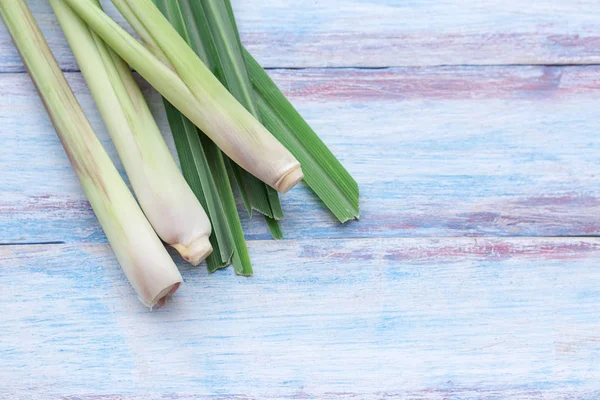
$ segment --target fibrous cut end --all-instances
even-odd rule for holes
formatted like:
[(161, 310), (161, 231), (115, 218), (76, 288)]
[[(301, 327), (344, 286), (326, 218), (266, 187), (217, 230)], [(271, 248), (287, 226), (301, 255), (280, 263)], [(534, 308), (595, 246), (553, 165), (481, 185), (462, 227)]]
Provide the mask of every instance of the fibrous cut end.
[(284, 175), (283, 175), (275, 185), (274, 189), (281, 193), (285, 193), (298, 184), (304, 177), (303, 171), (302, 170), (300, 164), (297, 164)]
[(177, 291), (181, 285), (181, 282), (177, 282), (171, 285), (170, 285), (164, 289), (148, 304), (147, 304), (141, 299), (143, 303), (151, 309), (159, 308), (165, 305), (168, 297), (173, 295)]
[(212, 253), (213, 249), (210, 243), (208, 236), (202, 236), (195, 239), (189, 244), (185, 246), (181, 244), (176, 244), (172, 245), (179, 253), (185, 260), (193, 265), (198, 265), (202, 262)]

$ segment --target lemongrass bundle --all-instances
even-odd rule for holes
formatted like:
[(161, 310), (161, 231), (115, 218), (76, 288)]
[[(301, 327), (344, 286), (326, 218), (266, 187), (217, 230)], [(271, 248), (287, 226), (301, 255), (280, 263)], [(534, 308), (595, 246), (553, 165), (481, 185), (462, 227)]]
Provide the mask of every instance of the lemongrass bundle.
[(115, 0), (115, 4), (123, 13), (133, 12), (174, 69), (167, 66), (103, 12), (92, 0), (64, 0), (106, 43), (199, 128), (216, 143), (222, 151), (243, 168), (278, 191), (284, 193), (304, 178), (300, 165), (296, 158), (233, 97), (214, 76), (150, 0), (137, 0), (133, 1)]
[(137, 198), (147, 218), (161, 239), (173, 247), (189, 262), (197, 266), (213, 251), (209, 240), (211, 226), (205, 211), (178, 169), (144, 98), (127, 64), (112, 51), (73, 11), (63, 0), (49, 0), (101, 114), (126, 170)]
[(141, 210), (96, 136), (59, 67), (24, 0), (0, 0), (0, 12), (43, 102), (83, 189), (126, 275), (143, 303), (150, 307), (163, 303), (167, 295), (174, 293), (183, 281), (177, 268)]
[[(269, 131), (300, 161), (304, 175), (304, 181), (342, 223), (359, 218), (359, 191), (358, 184), (326, 145), (286, 98), (282, 92), (248, 51), (241, 46), (233, 11), (229, 0), (153, 0), (172, 25), (197, 53), (211, 70), (246, 107), (255, 115), (258, 108), (260, 120)], [(123, 8), (125, 17), (150, 50), (161, 60), (168, 60), (150, 34), (137, 19), (132, 11)], [(246, 78), (251, 80), (252, 93), (248, 92)], [(247, 208), (249, 202), (254, 207), (259, 204), (244, 198)], [(261, 212), (268, 211), (268, 207), (257, 207)], [(241, 49), (245, 63), (238, 58)], [(273, 216), (277, 218), (274, 207)]]

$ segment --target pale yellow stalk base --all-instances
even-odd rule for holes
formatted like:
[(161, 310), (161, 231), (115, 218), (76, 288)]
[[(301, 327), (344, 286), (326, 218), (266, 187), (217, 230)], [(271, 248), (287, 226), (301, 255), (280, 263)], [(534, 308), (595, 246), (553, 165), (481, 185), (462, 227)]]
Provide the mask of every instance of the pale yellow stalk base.
[(192, 241), (187, 246), (180, 244), (173, 244), (172, 247), (175, 248), (186, 261), (194, 265), (198, 265), (212, 253), (213, 249), (209, 241), (208, 236), (204, 236), (196, 238)]

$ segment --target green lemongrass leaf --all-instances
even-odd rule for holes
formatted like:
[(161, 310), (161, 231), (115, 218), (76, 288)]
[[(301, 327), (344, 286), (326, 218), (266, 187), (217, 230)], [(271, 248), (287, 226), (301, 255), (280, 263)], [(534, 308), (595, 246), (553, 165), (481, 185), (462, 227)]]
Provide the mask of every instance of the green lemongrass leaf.
[(236, 168), (234, 163), (232, 169), (232, 174), (234, 175), (235, 181), (232, 185), (236, 184), (243, 201), (245, 207), (250, 218), (252, 218), (252, 213), (253, 209), (251, 200), (250, 199), (249, 188), (246, 187), (244, 179), (245, 175), (242, 170), (244, 169)]
[(165, 109), (174, 139), (184, 177), (207, 212), (213, 226), (213, 233), (209, 238), (214, 250), (212, 254), (207, 258), (207, 267), (210, 273), (226, 267), (231, 263), (233, 253), (233, 245), (228, 221), (221, 200), (220, 192), (210, 170), (209, 162), (196, 127), (174, 107), (166, 100), (164, 100)]
[(304, 174), (304, 180), (307, 184), (342, 223), (350, 220), (359, 218), (359, 189), (357, 183), (317, 135), (286, 98), (277, 86), (249, 52), (245, 51), (246, 61), (255, 92), (261, 115), (261, 120), (269, 130), (301, 163)]
[[(189, 29), (197, 33), (202, 43), (197, 49), (194, 43), (188, 42), (220, 81), (241, 104), (260, 121), (260, 114), (254, 98), (253, 88), (247, 72), (241, 43), (233, 15), (228, 8), (230, 4), (221, 0), (181, 0), (180, 3), (188, 16), (186, 23)], [(253, 208), (271, 219), (279, 220), (283, 218), (283, 214), (278, 194), (271, 188), (238, 166), (231, 163), (245, 206), (251, 217)], [(269, 227), (275, 228), (276, 222), (269, 220)], [(280, 237), (280, 229), (270, 230)], [(174, 0), (166, 1), (174, 4)]]
[(275, 240), (283, 240), (284, 238), (283, 231), (282, 233), (281, 227), (278, 221), (272, 218), (266, 217), (265, 215), (265, 219), (269, 228), (270, 232), (272, 236)]
[[(200, 130), (194, 126), (178, 111), (165, 100), (165, 105), (168, 112), (170, 125), (174, 135), (181, 130), (179, 121), (187, 121), (190, 125), (185, 131), (188, 143), (180, 143), (182, 148), (176, 143), (182, 167), (188, 164), (187, 159), (195, 157), (203, 161), (202, 168), (198, 168), (188, 181), (194, 190), (201, 192), (211, 187), (208, 180), (200, 181), (195, 178), (200, 174), (204, 175), (209, 174), (218, 192), (218, 202), (221, 208), (220, 213), (214, 215), (209, 211), (209, 216), (215, 227), (214, 219), (225, 220), (228, 228), (228, 234), (226, 238), (217, 238), (219, 248), (225, 245), (235, 250), (231, 252), (229, 258), (233, 264), (236, 272), (241, 275), (252, 275), (252, 267), (245, 241), (233, 193), (227, 168), (228, 160), (214, 143)], [(181, 9), (178, 2), (162, 0), (153, 0), (156, 5), (169, 20), (183, 38), (194, 46), (196, 51), (201, 55), (212, 49), (205, 50), (199, 36), (207, 33), (198, 31), (199, 27), (195, 24), (190, 24), (197, 29), (188, 29), (183, 16), (191, 14)], [(192, 148), (189, 143), (196, 143), (200, 146)]]
[(225, 209), (231, 211), (226, 213), (234, 244), (236, 250), (233, 255), (232, 263), (236, 272), (238, 275), (249, 276), (253, 274), (252, 266), (237, 209), (230, 180), (232, 175), (229, 160), (209, 138), (205, 135), (200, 135), (201, 139), (206, 149), (210, 165), (215, 167), (211, 169), (214, 178), (220, 191), (222, 201)]
[(248, 213), (252, 218), (252, 209), (256, 210), (265, 216), (277, 220), (281, 220), (284, 216), (277, 192), (263, 183), (259, 180), (236, 165), (232, 163), (232, 168)]
[(284, 214), (280, 202), (279, 195), (276, 191), (269, 187), (267, 187), (267, 195), (269, 199), (270, 205), (271, 210), (273, 214), (273, 219), (278, 221), (284, 218)]

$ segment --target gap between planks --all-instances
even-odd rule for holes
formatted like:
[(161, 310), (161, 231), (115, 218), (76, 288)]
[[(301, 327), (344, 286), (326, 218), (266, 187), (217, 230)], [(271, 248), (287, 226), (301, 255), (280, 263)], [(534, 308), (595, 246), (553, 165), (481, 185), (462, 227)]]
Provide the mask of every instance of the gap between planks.
[[(273, 243), (285, 245), (298, 244), (307, 244), (315, 241), (340, 242), (351, 242), (391, 241), (408, 243), (417, 241), (433, 243), (448, 241), (461, 241), (470, 242), (487, 241), (504, 242), (527, 241), (539, 242), (550, 241), (589, 240), (600, 239), (598, 235), (556, 235), (552, 236), (451, 236), (429, 237), (418, 236), (412, 237), (393, 237), (389, 238), (373, 237), (366, 238), (362, 237), (354, 238), (326, 238), (286, 239), (277, 241), (269, 239), (246, 239), (247, 243), (254, 244)], [(108, 245), (108, 242), (78, 242), (56, 241), (43, 241), (37, 242), (33, 241), (20, 243), (16, 242), (0, 242), (0, 247), (10, 247), (45, 246), (97, 246)]]
[[(360, 70), (368, 71), (372, 70), (376, 71), (380, 70), (384, 71), (394, 69), (422, 69), (451, 68), (499, 68), (504, 67), (508, 68), (513, 67), (558, 67), (562, 68), (577, 67), (599, 66), (600, 63), (512, 63), (496, 64), (492, 63), (486, 64), (455, 64), (447, 63), (449, 64), (425, 65), (399, 65), (377, 66), (319, 66), (297, 67), (273, 66), (263, 68), (267, 71), (302, 71), (325, 70)], [(0, 70), (0, 75), (7, 74), (23, 74), (28, 72), (23, 68), (15, 69)], [(81, 71), (75, 68), (64, 68), (60, 70), (64, 73), (80, 73)]]

